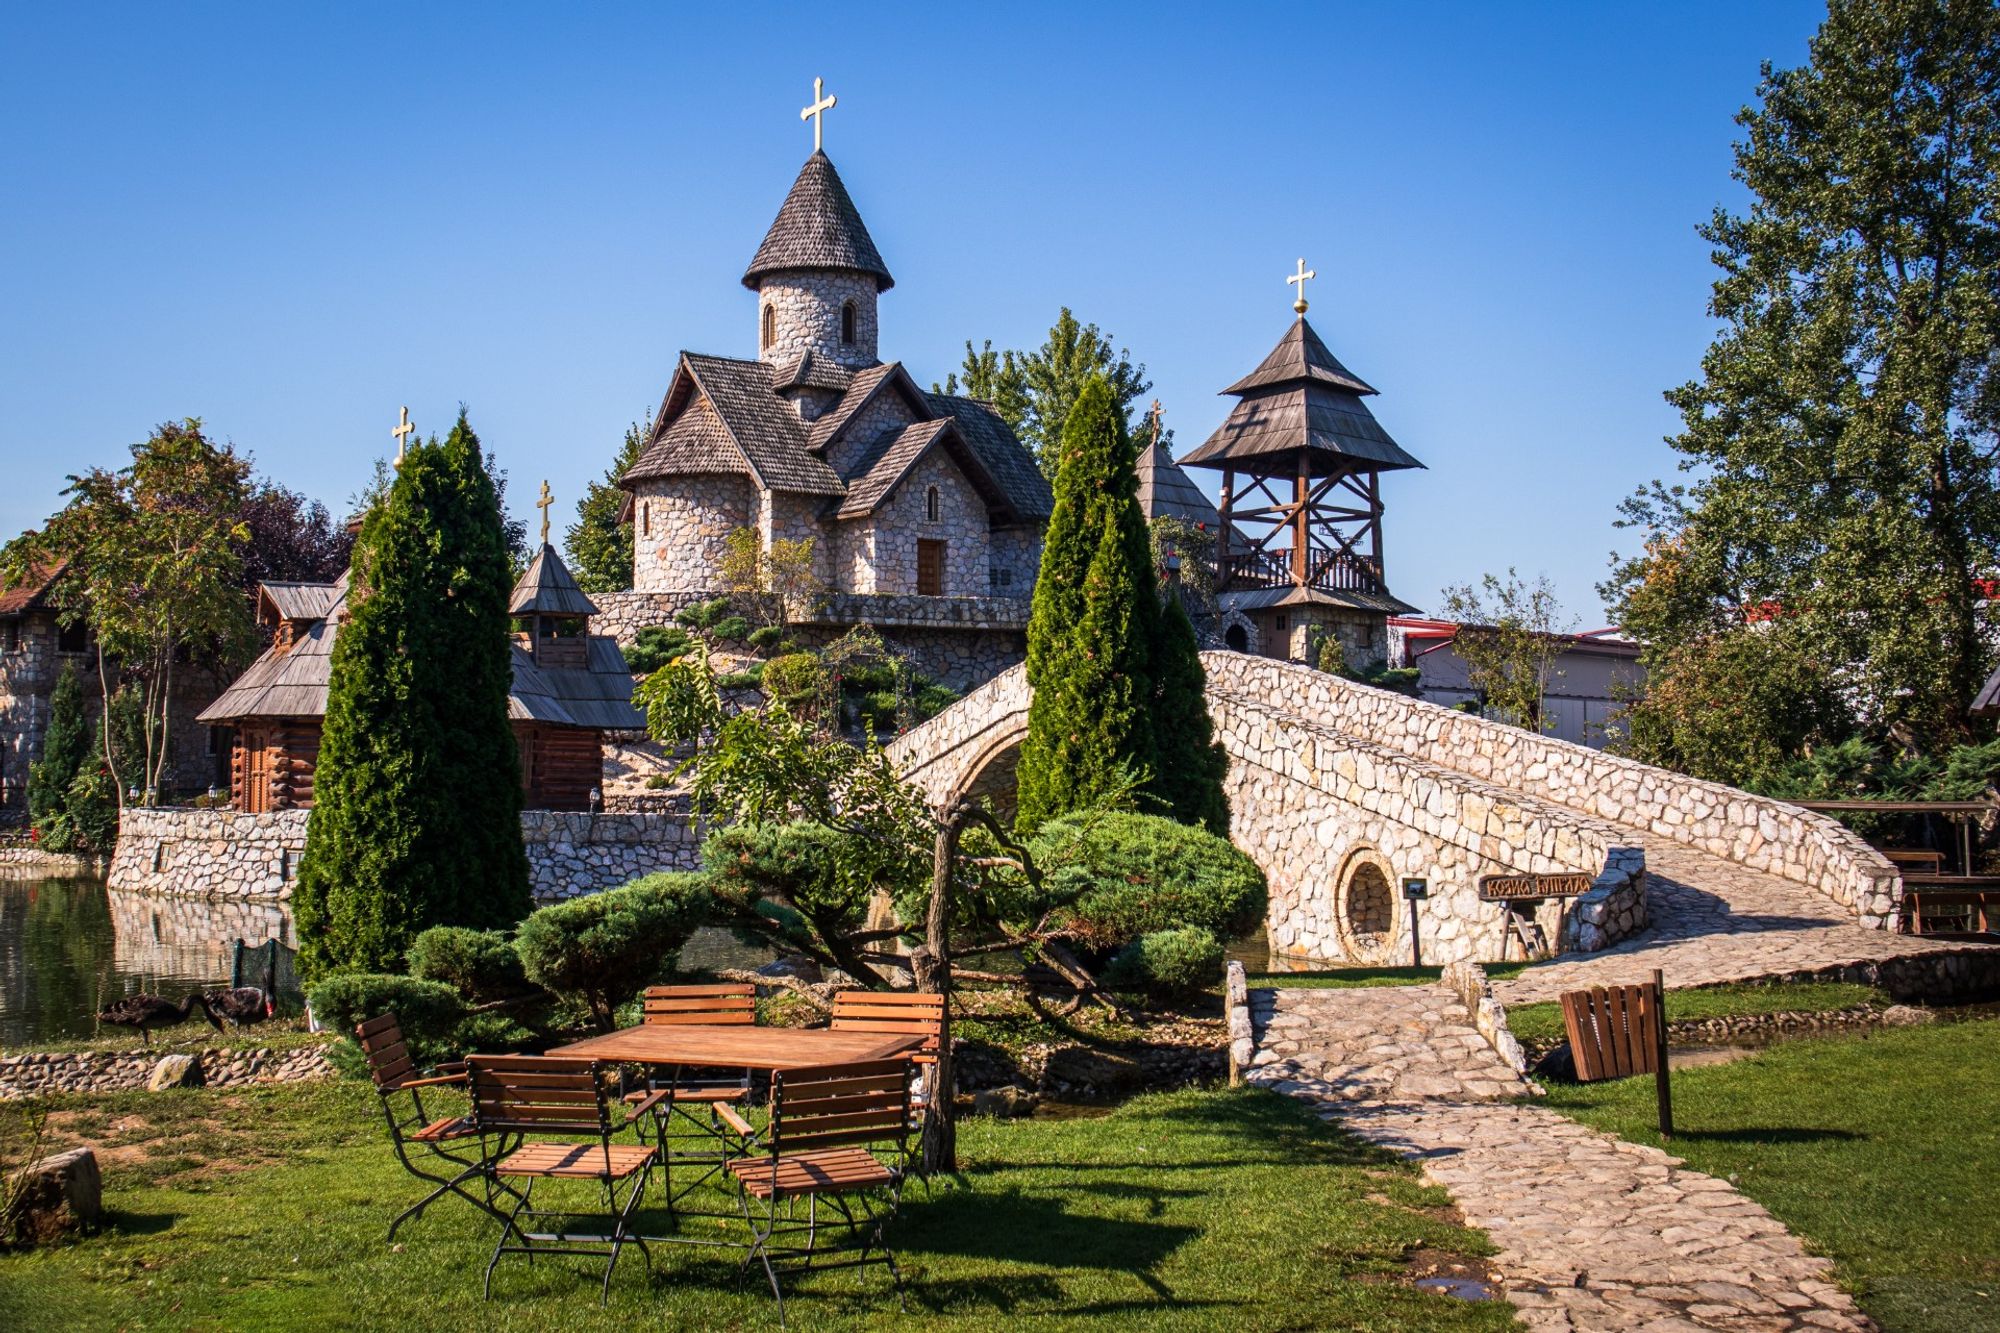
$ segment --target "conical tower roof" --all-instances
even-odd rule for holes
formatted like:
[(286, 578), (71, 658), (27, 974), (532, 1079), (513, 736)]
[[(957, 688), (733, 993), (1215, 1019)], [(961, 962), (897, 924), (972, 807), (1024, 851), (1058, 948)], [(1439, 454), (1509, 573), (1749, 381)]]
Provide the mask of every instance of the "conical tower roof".
[(842, 181), (825, 152), (816, 150), (806, 161), (743, 278), (744, 285), (755, 290), (766, 274), (803, 269), (858, 271), (874, 278), (879, 292), (893, 287), (893, 280)]
[(512, 591), (509, 606), (510, 615), (573, 616), (584, 617), (596, 614), (598, 609), (581, 589), (554, 548), (545, 542)]
[(1200, 446), (1180, 459), (1181, 465), (1231, 469), (1256, 474), (1327, 476), (1361, 471), (1385, 471), (1425, 466), (1399, 446), (1373, 416), (1363, 399), (1378, 392), (1342, 365), (1330, 352), (1301, 314), (1256, 369), (1223, 391), (1241, 399), (1224, 423)]

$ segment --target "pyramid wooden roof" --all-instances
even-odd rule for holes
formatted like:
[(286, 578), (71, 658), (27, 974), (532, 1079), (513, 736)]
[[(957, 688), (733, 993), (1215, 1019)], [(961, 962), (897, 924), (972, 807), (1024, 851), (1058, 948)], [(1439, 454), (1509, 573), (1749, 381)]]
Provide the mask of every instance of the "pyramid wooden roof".
[(509, 612), (518, 616), (536, 615), (586, 617), (597, 613), (598, 609), (581, 589), (554, 548), (545, 542), (513, 589), (510, 597)]

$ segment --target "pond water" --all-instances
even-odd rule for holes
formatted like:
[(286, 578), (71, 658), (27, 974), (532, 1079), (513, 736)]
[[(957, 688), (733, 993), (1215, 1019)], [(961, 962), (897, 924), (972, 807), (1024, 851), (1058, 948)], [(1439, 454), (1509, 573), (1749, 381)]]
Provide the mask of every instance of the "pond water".
[[(125, 995), (145, 992), (175, 1000), (195, 989), (230, 983), (234, 940), (256, 945), (273, 938), (292, 944), (288, 914), (280, 905), (232, 905), (223, 913), (212, 904), (110, 891), (97, 879), (0, 879), (0, 1047), (15, 1047), (42, 1040), (90, 1037), (96, 1033), (95, 1012)], [(289, 966), (281, 968), (279, 992), (291, 991)]]

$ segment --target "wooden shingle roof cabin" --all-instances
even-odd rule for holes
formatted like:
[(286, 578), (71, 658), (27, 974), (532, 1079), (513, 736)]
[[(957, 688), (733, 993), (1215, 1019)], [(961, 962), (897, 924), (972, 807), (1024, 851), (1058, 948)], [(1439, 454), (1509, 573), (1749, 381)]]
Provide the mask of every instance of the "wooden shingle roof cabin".
[[(510, 595), (510, 612), (529, 626), (512, 644), (513, 677), (508, 714), (519, 746), (524, 803), (530, 809), (586, 810), (602, 776), (602, 735), (607, 730), (642, 730), (645, 719), (631, 701), (631, 675), (613, 638), (587, 634), (587, 617), (597, 611), (546, 540)], [(258, 593), (258, 619), (274, 636), (270, 647), (198, 719), (206, 724), (231, 727), (231, 798), (236, 807), (249, 813), (311, 806), (314, 775), (328, 693), (332, 646), (347, 605), (349, 582), (346, 574), (333, 584), (263, 584)]]
[(1364, 400), (1378, 392), (1334, 357), (1306, 319), (1302, 279), (1313, 275), (1300, 264), (1297, 319), (1257, 368), (1221, 392), (1239, 399), (1223, 423), (1179, 464), (1222, 471), (1217, 587), (1229, 647), (1312, 663), (1317, 642), (1329, 633), (1340, 640), (1350, 665), (1360, 670), (1387, 658), (1386, 618), (1415, 611), (1390, 593), (1383, 571), (1381, 473), (1424, 467), (1377, 422)]

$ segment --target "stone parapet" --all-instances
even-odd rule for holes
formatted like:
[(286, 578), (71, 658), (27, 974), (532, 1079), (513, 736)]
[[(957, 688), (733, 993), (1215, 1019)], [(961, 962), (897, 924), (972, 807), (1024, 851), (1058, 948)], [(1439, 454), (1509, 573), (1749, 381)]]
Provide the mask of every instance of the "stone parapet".
[(1497, 999), (1481, 965), (1470, 960), (1448, 964), (1443, 970), (1441, 981), (1457, 995), (1472, 1017), (1474, 1027), (1487, 1041), (1502, 1060), (1525, 1079), (1529, 1068), (1526, 1055), (1520, 1043), (1512, 1033), (1503, 1007)]
[[(110, 888), (157, 896), (222, 901), (278, 903), (289, 901), (305, 844), (309, 810), (246, 814), (232, 810), (126, 809), (109, 875)], [(521, 819), (532, 893), (537, 901), (555, 901), (615, 886), (651, 872), (699, 868), (700, 831), (684, 815), (659, 813), (593, 814), (576, 812), (524, 811)]]

